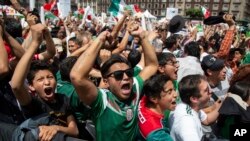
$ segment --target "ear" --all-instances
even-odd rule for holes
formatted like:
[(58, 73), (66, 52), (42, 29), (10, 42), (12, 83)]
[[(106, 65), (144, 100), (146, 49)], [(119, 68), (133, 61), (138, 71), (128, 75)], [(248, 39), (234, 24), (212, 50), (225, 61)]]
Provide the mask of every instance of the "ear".
[(160, 66), (159, 64), (158, 69), (158, 70), (160, 73), (164, 73), (164, 66)]
[(158, 103), (158, 99), (154, 97), (150, 97), (149, 99), (152, 103), (157, 104)]
[(35, 87), (34, 89), (33, 85), (29, 85), (28, 88), (29, 86), (29, 90), (34, 92), (35, 91)]
[(109, 87), (108, 79), (107, 78), (103, 78), (102, 80), (105, 85), (105, 86)]
[(211, 76), (212, 75), (212, 71), (209, 69), (206, 70), (208, 75)]
[(197, 104), (199, 100), (198, 101), (199, 98), (192, 96), (190, 98), (191, 103), (196, 105)]

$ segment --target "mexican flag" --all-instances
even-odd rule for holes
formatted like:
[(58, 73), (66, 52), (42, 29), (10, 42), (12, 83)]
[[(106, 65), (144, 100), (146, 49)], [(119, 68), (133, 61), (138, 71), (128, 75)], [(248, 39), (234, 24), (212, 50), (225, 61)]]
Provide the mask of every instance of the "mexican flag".
[(205, 19), (211, 16), (211, 12), (206, 8), (202, 6), (201, 7), (201, 8), (203, 15)]
[(133, 4), (128, 6), (129, 7), (129, 11), (130, 9), (133, 13), (134, 16), (136, 13), (140, 13), (141, 11), (141, 10), (137, 4)]
[(123, 11), (124, 11), (124, 8), (128, 5), (123, 1), (125, 0), (112, 0), (111, 3), (111, 4), (108, 10), (113, 16), (117, 17), (121, 16)]
[(59, 18), (51, 12), (50, 11), (46, 11), (45, 14), (45, 19), (47, 19), (54, 20)]

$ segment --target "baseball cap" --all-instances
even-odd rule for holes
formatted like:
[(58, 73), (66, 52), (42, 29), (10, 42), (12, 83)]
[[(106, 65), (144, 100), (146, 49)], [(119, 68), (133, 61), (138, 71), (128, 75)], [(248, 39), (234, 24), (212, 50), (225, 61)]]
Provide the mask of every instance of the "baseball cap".
[(222, 67), (223, 69), (225, 65), (224, 64), (224, 60), (214, 57), (216, 56), (210, 55), (208, 55), (204, 57), (201, 63), (202, 68), (205, 72), (208, 68), (209, 69), (213, 71), (217, 71), (222, 69)]

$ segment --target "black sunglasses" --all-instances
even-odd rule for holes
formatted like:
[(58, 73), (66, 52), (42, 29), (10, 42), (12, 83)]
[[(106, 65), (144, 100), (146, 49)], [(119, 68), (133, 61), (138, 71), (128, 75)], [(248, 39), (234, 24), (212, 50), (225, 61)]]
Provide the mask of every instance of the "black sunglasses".
[(133, 68), (129, 68), (131, 69), (123, 70), (115, 71), (105, 76), (110, 77), (114, 77), (117, 81), (118, 79), (118, 81), (123, 79), (124, 74), (125, 72), (128, 77), (133, 77), (134, 73), (134, 72)]

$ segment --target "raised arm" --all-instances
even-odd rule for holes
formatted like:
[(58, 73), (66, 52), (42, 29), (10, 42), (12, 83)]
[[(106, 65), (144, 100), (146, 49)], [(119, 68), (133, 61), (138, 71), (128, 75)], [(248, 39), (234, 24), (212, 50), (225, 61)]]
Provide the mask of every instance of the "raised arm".
[(8, 56), (7, 52), (4, 46), (3, 37), (3, 32), (4, 32), (2, 27), (0, 24), (0, 81), (9, 71)]
[(25, 52), (24, 48), (23, 48), (19, 42), (15, 39), (7, 32), (5, 31), (4, 33), (5, 39), (9, 44), (15, 56), (19, 59), (22, 57)]
[(126, 48), (128, 41), (129, 37), (129, 33), (127, 30), (121, 42), (117, 48), (112, 51), (112, 54), (120, 53)]
[(39, 54), (39, 60), (48, 60), (54, 57), (56, 52), (55, 46), (50, 33), (48, 29), (46, 28), (43, 33), (46, 43), (46, 51), (44, 52)]
[(229, 53), (231, 47), (235, 32), (235, 23), (232, 17), (234, 16), (230, 14), (225, 14), (223, 17), (228, 25), (229, 27), (229, 29), (228, 29), (224, 38), (222, 41), (220, 48), (220, 49), (216, 55), (217, 55), (217, 57), (224, 59), (226, 59)]
[(121, 18), (115, 26), (111, 33), (111, 35), (113, 38), (114, 40), (116, 38), (119, 32), (122, 27), (123, 24), (128, 16), (131, 15), (131, 11), (127, 10), (124, 12), (124, 14), (122, 18)]
[(105, 32), (102, 32), (94, 41), (91, 45), (78, 59), (71, 71), (70, 75), (71, 81), (74, 86), (76, 89), (77, 93), (79, 96), (80, 100), (84, 102), (85, 104), (89, 105), (92, 103), (93, 103), (97, 96), (97, 89), (93, 82), (92, 81), (88, 79), (89, 73), (93, 66), (96, 58), (98, 54), (101, 47), (105, 41), (108, 34), (109, 34), (106, 30)]
[(156, 55), (154, 48), (150, 43), (148, 37), (151, 33), (146, 31), (142, 31), (142, 29), (135, 24), (135, 26), (129, 29), (131, 34), (135, 36), (139, 36), (141, 40), (142, 47), (144, 54), (145, 66), (141, 72), (140, 71), (140, 76), (144, 81), (146, 80), (156, 73), (158, 65), (158, 63)]
[(45, 28), (45, 26), (41, 24), (39, 24), (31, 26), (32, 38), (32, 40), (29, 48), (22, 57), (17, 65), (13, 75), (12, 77), (11, 84), (12, 89), (16, 97), (20, 103), (20, 105), (27, 105), (31, 101), (31, 97), (29, 93), (28, 94), (28, 89), (25, 85), (25, 80), (27, 76), (28, 70), (29, 72), (31, 62), (34, 54), (42, 41), (42, 32)]

